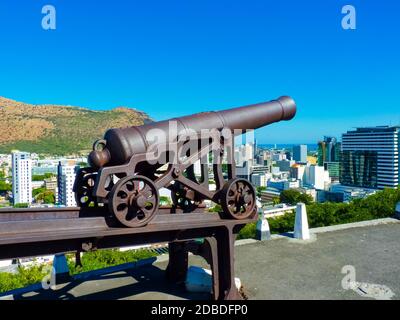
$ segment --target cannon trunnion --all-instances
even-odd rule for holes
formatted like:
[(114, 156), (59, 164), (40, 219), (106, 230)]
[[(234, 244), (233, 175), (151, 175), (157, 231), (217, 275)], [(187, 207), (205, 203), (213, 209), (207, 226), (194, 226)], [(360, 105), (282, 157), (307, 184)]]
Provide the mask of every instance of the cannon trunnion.
[[(216, 112), (207, 112), (136, 127), (121, 128), (108, 130), (103, 139), (96, 141), (88, 159), (90, 167), (80, 169), (77, 174), (74, 189), (77, 205), (81, 207), (102, 205), (107, 206), (110, 214), (126, 227), (140, 227), (146, 225), (157, 214), (160, 204), (160, 189), (166, 188), (171, 191), (172, 204), (171, 212), (193, 212), (203, 205), (204, 200), (210, 200), (219, 205), (221, 218), (232, 219), (247, 219), (256, 215), (256, 190), (248, 180), (236, 177), (234, 155), (234, 136), (251, 129), (255, 129), (279, 121), (292, 119), (296, 112), (296, 104), (290, 97), (282, 97), (273, 101)], [(209, 189), (209, 169), (211, 165), (215, 182), (215, 190)], [(195, 165), (200, 167), (200, 174), (195, 175)]]

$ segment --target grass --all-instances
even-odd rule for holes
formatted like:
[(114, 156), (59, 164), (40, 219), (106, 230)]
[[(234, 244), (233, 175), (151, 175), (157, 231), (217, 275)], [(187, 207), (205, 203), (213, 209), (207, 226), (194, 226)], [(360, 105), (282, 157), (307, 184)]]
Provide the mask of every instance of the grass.
[[(157, 253), (145, 249), (122, 251), (115, 249), (107, 249), (105, 250), (99, 250), (92, 252), (84, 253), (81, 260), (83, 267), (75, 266), (75, 255), (71, 254), (67, 254), (67, 261), (71, 276), (82, 272), (86, 272), (109, 267), (126, 263), (133, 262), (148, 258), (157, 256)], [(0, 272), (0, 293), (3, 293), (12, 290), (25, 287), (33, 284), (40, 283), (49, 271), (48, 269), (48, 265), (44, 264), (38, 265), (36, 264), (30, 267), (19, 266), (16, 274), (12, 273)]]

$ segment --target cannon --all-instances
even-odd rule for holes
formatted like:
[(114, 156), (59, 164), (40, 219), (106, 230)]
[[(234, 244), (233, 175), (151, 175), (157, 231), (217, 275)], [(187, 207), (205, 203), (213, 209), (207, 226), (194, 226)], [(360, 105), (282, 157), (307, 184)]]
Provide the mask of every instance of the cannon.
[[(296, 112), (296, 104), (290, 97), (284, 96), (272, 101), (219, 111), (206, 112), (138, 126), (110, 129), (105, 133), (104, 138), (96, 141), (88, 157), (89, 167), (80, 169), (77, 173), (73, 189), (77, 205), (81, 207), (94, 206), (107, 206), (109, 213), (123, 225), (129, 227), (140, 227), (149, 223), (157, 213), (160, 205), (160, 190), (165, 187), (171, 191), (172, 207), (173, 212), (191, 213), (201, 206), (205, 200), (210, 200), (219, 205), (221, 209), (219, 213), (222, 219), (247, 219), (256, 215), (256, 191), (248, 180), (236, 177), (234, 154), (234, 136), (279, 121), (292, 119)], [(210, 171), (215, 181), (215, 190), (210, 190), (209, 179)], [(199, 162), (200, 174), (195, 175), (194, 167)]]

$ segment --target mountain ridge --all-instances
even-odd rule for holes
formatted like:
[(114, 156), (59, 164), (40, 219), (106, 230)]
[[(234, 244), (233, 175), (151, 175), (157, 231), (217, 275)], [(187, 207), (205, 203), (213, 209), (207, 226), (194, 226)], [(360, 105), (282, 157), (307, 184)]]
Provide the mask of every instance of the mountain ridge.
[(0, 153), (9, 153), (14, 149), (42, 154), (57, 155), (79, 155), (87, 153), (95, 140), (101, 138), (108, 128), (132, 126), (140, 125), (153, 121), (145, 112), (124, 106), (119, 106), (109, 110), (93, 110), (83, 107), (67, 105), (45, 104), (29, 104), (0, 96)]

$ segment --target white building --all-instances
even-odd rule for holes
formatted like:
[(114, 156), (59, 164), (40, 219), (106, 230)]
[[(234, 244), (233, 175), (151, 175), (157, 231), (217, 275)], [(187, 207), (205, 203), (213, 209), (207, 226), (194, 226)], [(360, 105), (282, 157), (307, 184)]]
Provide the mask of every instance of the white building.
[(237, 177), (249, 180), (252, 173), (252, 161), (250, 160), (248, 161), (244, 161), (241, 165), (237, 165), (236, 168), (236, 173)]
[(300, 180), (292, 179), (290, 180), (288, 180), (284, 181), (283, 186), (283, 190), (286, 190), (295, 188), (299, 188), (300, 186)]
[(64, 165), (60, 162), (58, 166), (58, 203), (70, 207), (76, 206), (75, 197), (73, 191), (73, 185), (75, 180), (76, 172), (78, 168), (76, 165), (67, 165), (69, 164)]
[(12, 188), (13, 194), (14, 204), (22, 203), (26, 203), (30, 204), (32, 201), (32, 165), (31, 161), (30, 154), (25, 152), (12, 152)]
[(266, 186), (267, 184), (267, 178), (266, 174), (260, 173), (255, 173), (251, 175), (251, 181), (254, 186), (258, 187), (262, 186)]
[(272, 159), (273, 161), (277, 161), (286, 160), (286, 154), (282, 152), (278, 153), (276, 153), (272, 155)]
[(300, 182), (299, 180), (291, 179), (292, 180), (284, 179), (269, 179), (267, 183), (268, 187), (276, 188), (277, 189), (281, 191), (289, 189), (298, 188), (300, 187)]
[(339, 193), (343, 193), (343, 201), (345, 202), (349, 202), (354, 199), (360, 198), (364, 198), (375, 193), (376, 189), (365, 188), (359, 187), (347, 186), (340, 184), (335, 184), (330, 187), (330, 191), (333, 192)]
[(238, 166), (242, 166), (243, 162), (253, 160), (254, 156), (254, 149), (253, 144), (248, 143), (243, 145), (237, 146), (235, 148), (234, 156), (235, 162)]
[(306, 166), (304, 165), (298, 164), (294, 164), (290, 169), (290, 174), (291, 178), (299, 180), (301, 180), (303, 183), (305, 180)]

